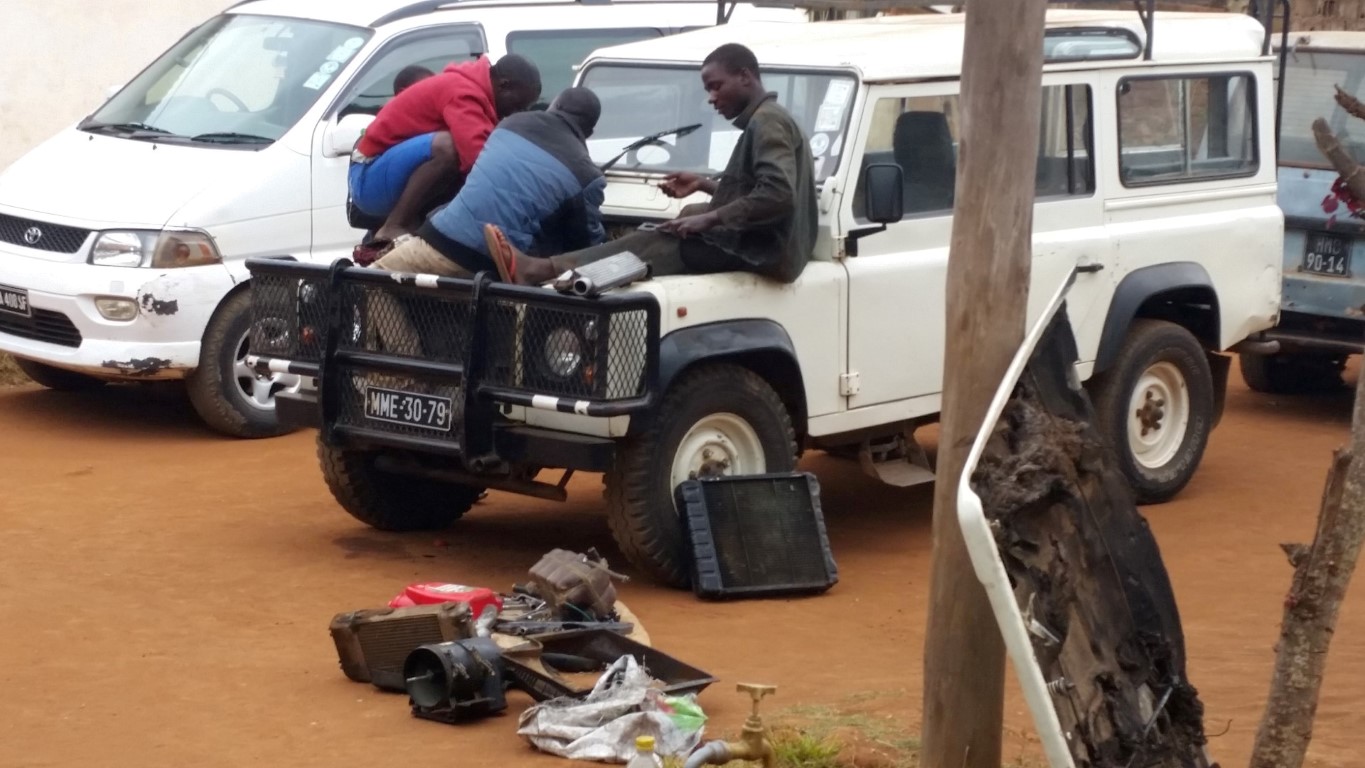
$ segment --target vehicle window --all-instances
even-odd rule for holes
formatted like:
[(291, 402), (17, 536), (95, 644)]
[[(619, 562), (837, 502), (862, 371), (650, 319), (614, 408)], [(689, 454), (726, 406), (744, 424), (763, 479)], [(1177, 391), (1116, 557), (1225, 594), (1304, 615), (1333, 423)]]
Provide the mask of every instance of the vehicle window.
[(1254, 80), (1247, 74), (1219, 75), (1130, 79), (1121, 80), (1118, 90), (1120, 177), (1125, 186), (1178, 183), (1205, 179), (1252, 175), (1258, 169)]
[(1042, 118), (1035, 193), (1038, 198), (1091, 195), (1095, 190), (1093, 157), (1093, 126), (1091, 120), (1091, 89), (1085, 84), (1044, 87), (1042, 95)]
[(547, 104), (560, 92), (571, 85), (576, 74), (575, 69), (591, 52), (599, 48), (663, 36), (665, 31), (654, 28), (617, 28), (608, 29), (540, 30), (511, 32), (507, 38), (507, 52), (524, 56), (537, 65), (542, 77), (542, 104)]
[[(862, 169), (872, 164), (899, 164), (905, 174), (903, 196), (905, 216), (950, 212), (953, 202), (961, 115), (957, 94), (906, 98), (881, 98), (874, 105), (869, 137), (862, 161)], [(1043, 87), (1042, 112), (1035, 194), (1040, 198), (1088, 195), (1095, 189), (1090, 153), (1092, 130), (1090, 115), (1091, 92), (1087, 85), (1068, 85)], [(865, 216), (864, 186), (861, 177), (854, 191), (853, 208), (856, 217)]]
[(158, 140), (269, 143), (281, 137), (317, 99), (336, 74), (367, 41), (371, 33), (364, 29), (305, 20), (243, 15), (221, 15), (200, 26), (175, 45), (84, 122), (81, 129), (144, 136), (154, 132)]
[(1365, 99), (1365, 55), (1353, 53), (1297, 51), (1289, 55), (1285, 75), (1279, 161), (1281, 165), (1330, 169), (1330, 164), (1318, 149), (1311, 128), (1312, 122), (1319, 117), (1323, 117), (1353, 157), (1365, 157), (1365, 135), (1353, 135), (1352, 127), (1357, 134), (1365, 134), (1335, 100), (1336, 86), (1359, 99)]
[(459, 24), (430, 29), (407, 35), (392, 42), (381, 51), (374, 61), (367, 65), (343, 98), (340, 116), (355, 113), (375, 115), (394, 96), (394, 78), (408, 66), (421, 66), (434, 73), (440, 73), (448, 64), (471, 61), (486, 51), (481, 27), (474, 24)]
[[(622, 151), (628, 144), (658, 132), (698, 124), (702, 127), (680, 139), (672, 135), (627, 156), (615, 168), (619, 171), (633, 170), (654, 173), (685, 171), (712, 174), (723, 170), (742, 132), (710, 107), (696, 67), (657, 67), (596, 65), (584, 72), (582, 84), (593, 89), (602, 101), (602, 115), (596, 131), (588, 143), (594, 161), (604, 163)], [(837, 170), (857, 81), (851, 76), (817, 72), (764, 71), (762, 80), (768, 89), (777, 93), (778, 102), (788, 109), (810, 140), (816, 183)]]

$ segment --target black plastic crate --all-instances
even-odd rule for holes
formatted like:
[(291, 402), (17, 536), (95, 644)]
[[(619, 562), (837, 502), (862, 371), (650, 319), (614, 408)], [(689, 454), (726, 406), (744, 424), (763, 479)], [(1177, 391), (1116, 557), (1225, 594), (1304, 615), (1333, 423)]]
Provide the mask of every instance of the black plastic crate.
[(818, 479), (810, 473), (794, 472), (746, 476), (716, 477), (683, 481), (675, 491), (677, 507), (684, 521), (694, 593), (705, 598), (727, 598), (824, 592), (838, 582), (837, 568), (829, 544), (820, 504)]

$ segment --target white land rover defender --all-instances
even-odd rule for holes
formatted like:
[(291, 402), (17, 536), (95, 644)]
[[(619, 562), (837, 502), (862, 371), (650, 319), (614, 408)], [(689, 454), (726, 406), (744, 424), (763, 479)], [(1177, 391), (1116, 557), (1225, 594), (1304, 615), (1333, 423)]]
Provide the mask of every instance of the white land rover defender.
[[(597, 91), (605, 107), (593, 151), (604, 161), (635, 138), (700, 122), (703, 129), (652, 142), (611, 169), (607, 212), (622, 225), (672, 216), (685, 201), (670, 201), (655, 186), (662, 172), (722, 170), (739, 132), (708, 109), (698, 74), (702, 59), (722, 42), (739, 41), (756, 51), (766, 84), (809, 133), (822, 221), (813, 259), (795, 284), (783, 285), (749, 274), (662, 277), (589, 298), (500, 283), (486, 273), (467, 280), (253, 259), (253, 366), (316, 377), (319, 390), (280, 395), (281, 417), (293, 424), (320, 426), (319, 455), (326, 482), (348, 513), (386, 531), (447, 526), (465, 513), (485, 487), (561, 499), (565, 483), (538, 479), (545, 470), (605, 472), (610, 526), (626, 556), (642, 570), (673, 585), (687, 582), (674, 488), (693, 475), (791, 470), (804, 448), (856, 453), (871, 474), (901, 486), (933, 478), (913, 432), (938, 418), (944, 365), (945, 285), (959, 129), (962, 15), (790, 24), (737, 24), (596, 51), (583, 65), (578, 82)], [(1168, 500), (1190, 480), (1220, 413), (1230, 358), (1219, 353), (1275, 323), (1279, 306), (1283, 217), (1276, 204), (1273, 69), (1264, 25), (1246, 15), (1065, 12), (1048, 15), (1032, 275), (1030, 319), (1063, 280), (1076, 273), (1067, 304), (1084, 379), (1140, 502)], [(395, 320), (372, 306), (404, 312), (426, 347), (419, 358), (378, 349), (373, 330)]]

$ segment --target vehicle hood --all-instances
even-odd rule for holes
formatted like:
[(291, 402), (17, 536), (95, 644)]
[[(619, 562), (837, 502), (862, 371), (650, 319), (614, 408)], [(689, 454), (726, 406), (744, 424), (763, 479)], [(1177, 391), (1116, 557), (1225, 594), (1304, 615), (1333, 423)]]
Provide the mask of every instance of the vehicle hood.
[(121, 228), (163, 228), (174, 215), (208, 186), (250, 171), (267, 150), (256, 152), (211, 146), (166, 144), (91, 134), (68, 128), (24, 155), (0, 173), (0, 206), (24, 217), (92, 229)]

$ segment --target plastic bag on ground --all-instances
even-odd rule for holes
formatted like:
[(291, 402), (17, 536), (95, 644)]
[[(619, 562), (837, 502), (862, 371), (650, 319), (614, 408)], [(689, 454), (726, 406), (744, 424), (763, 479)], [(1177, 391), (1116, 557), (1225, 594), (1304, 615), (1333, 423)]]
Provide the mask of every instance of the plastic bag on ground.
[(664, 697), (653, 687), (657, 684), (633, 656), (622, 656), (602, 676), (584, 698), (563, 697), (538, 704), (525, 711), (520, 717), (518, 732), (539, 750), (571, 759), (625, 764), (636, 753), (635, 738), (643, 734), (655, 737), (656, 753), (662, 756), (686, 756), (702, 741), (704, 717), (695, 702), (695, 696)]

